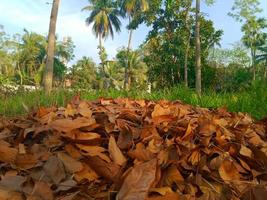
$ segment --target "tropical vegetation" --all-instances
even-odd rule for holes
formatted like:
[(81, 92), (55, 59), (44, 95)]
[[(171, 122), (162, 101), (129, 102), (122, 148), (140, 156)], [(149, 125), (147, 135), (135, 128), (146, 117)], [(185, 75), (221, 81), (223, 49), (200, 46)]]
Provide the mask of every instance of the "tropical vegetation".
[[(56, 19), (60, 0), (55, 0), (52, 8), (50, 26), (48, 36), (25, 29), (23, 34), (15, 34), (10, 36), (5, 30), (4, 26), (0, 26), (0, 80), (2, 95), (5, 99), (10, 92), (4, 88), (8, 85), (29, 85), (45, 89), (49, 93), (53, 87), (55, 89), (62, 88), (66, 90), (83, 92), (88, 91), (100, 92), (114, 90), (124, 94), (132, 94), (136, 92), (144, 92), (171, 91), (175, 88), (192, 92), (194, 90), (200, 99), (209, 94), (223, 95), (228, 94), (245, 94), (253, 90), (256, 94), (259, 87), (254, 87), (255, 84), (263, 88), (267, 85), (267, 21), (262, 15), (262, 10), (259, 0), (235, 0), (229, 14), (236, 22), (241, 24), (242, 37), (228, 49), (221, 48), (220, 42), (223, 35), (223, 30), (216, 29), (212, 20), (200, 11), (201, 4), (212, 6), (215, 1), (210, 0), (202, 1), (182, 0), (178, 1), (174, 0), (88, 0), (88, 5), (81, 9), (87, 16), (84, 20), (88, 27), (92, 27), (92, 31), (99, 42), (98, 46), (100, 63), (96, 63), (89, 55), (80, 59), (75, 59), (74, 51), (75, 45), (70, 37), (65, 37), (61, 41), (56, 34)], [(116, 37), (123, 28), (128, 30), (129, 36), (124, 46), (117, 49), (117, 55), (109, 61), (105, 46), (105, 39), (109, 37)], [(141, 24), (150, 27), (150, 31), (141, 45), (136, 49), (132, 47), (132, 39), (134, 30), (138, 29)], [(258, 101), (256, 99), (248, 98), (252, 101)], [(121, 26), (127, 24), (125, 28)]]

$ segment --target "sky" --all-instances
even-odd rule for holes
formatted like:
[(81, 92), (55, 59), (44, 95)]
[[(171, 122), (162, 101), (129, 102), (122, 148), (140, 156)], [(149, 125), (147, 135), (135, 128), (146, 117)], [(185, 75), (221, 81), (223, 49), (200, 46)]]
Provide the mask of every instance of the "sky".
[[(48, 31), (52, 0), (0, 0), (0, 24), (4, 26), (5, 32), (11, 35), (15, 33), (23, 33), (23, 29), (25, 28), (29, 31), (33, 31), (42, 34), (47, 34)], [(90, 14), (87, 12), (81, 12), (81, 9), (88, 4), (88, 0), (61, 0), (57, 25), (57, 35), (61, 38), (68, 36), (72, 37), (76, 47), (75, 50), (75, 59), (71, 62), (73, 63), (84, 56), (92, 57), (97, 63), (99, 60), (97, 47), (98, 45), (98, 41), (92, 33), (91, 27), (86, 26), (85, 21), (86, 17)], [(222, 29), (224, 32), (221, 43), (223, 48), (230, 48), (232, 44), (240, 40), (242, 36), (241, 30), (241, 25), (232, 18), (227, 15), (227, 14), (231, 9), (234, 0), (217, 0), (215, 4), (209, 7), (202, 3), (201, 11), (214, 22), (215, 29)], [(114, 39), (109, 38), (104, 41), (104, 44), (109, 57), (107, 58), (112, 59), (116, 55), (116, 51), (120, 48), (127, 45), (128, 38), (127, 21), (123, 21), (120, 34), (115, 34)], [(137, 48), (144, 40), (150, 29), (144, 25), (142, 25), (133, 33), (132, 47)], [(260, 15), (267, 18), (267, 0), (261, 0), (261, 7), (264, 8), (264, 12)]]

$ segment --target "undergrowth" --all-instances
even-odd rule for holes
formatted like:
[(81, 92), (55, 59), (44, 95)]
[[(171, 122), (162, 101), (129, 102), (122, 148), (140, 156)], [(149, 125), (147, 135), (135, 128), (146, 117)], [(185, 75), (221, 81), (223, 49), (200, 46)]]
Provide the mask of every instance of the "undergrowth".
[(198, 106), (209, 108), (227, 107), (229, 111), (236, 112), (244, 112), (248, 113), (257, 119), (260, 119), (267, 116), (267, 89), (259, 84), (255, 84), (248, 90), (239, 93), (227, 92), (223, 92), (217, 93), (213, 91), (205, 91), (201, 97), (196, 94), (192, 89), (185, 88), (181, 86), (155, 91), (148, 93), (144, 91), (133, 90), (128, 92), (115, 90), (112, 89), (107, 91), (88, 91), (84, 90), (79, 92), (75, 91), (59, 90), (53, 91), (52, 95), (46, 96), (43, 91), (25, 92), (18, 92), (17, 94), (10, 96), (4, 96), (0, 97), (0, 115), (5, 116), (15, 116), (22, 115), (36, 109), (41, 106), (51, 107), (52, 106), (65, 106), (71, 99), (75, 95), (79, 93), (82, 99), (92, 100), (101, 97), (108, 97), (112, 98), (127, 97), (136, 99), (159, 100), (163, 99), (170, 100), (180, 100), (186, 103)]

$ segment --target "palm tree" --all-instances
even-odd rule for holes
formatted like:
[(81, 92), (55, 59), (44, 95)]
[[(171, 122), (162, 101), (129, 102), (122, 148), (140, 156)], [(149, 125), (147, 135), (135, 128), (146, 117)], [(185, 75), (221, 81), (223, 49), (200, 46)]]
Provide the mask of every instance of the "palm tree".
[(51, 90), (52, 90), (53, 74), (54, 57), (55, 51), (56, 33), (56, 25), (58, 13), (58, 11), (60, 0), (53, 0), (52, 10), (51, 13), (49, 30), (48, 41), (47, 55), (46, 62), (44, 77), (43, 77), (45, 93), (50, 94)]
[(105, 62), (104, 57), (103, 55), (104, 51), (102, 43), (102, 40), (110, 35), (113, 39), (114, 35), (114, 28), (116, 32), (120, 32), (121, 21), (120, 21), (119, 17), (121, 14), (119, 10), (116, 7), (115, 3), (111, 0), (88, 0), (90, 4), (90, 5), (83, 8), (82, 10), (84, 11), (88, 11), (90, 12), (90, 16), (86, 19), (86, 23), (88, 26), (93, 23), (93, 33), (95, 34), (96, 38), (99, 38), (99, 53), (103, 72), (104, 72), (105, 75)]
[(267, 27), (267, 22), (265, 18), (261, 18), (257, 19), (254, 17), (247, 21), (247, 23), (242, 26), (242, 30), (244, 33), (244, 35), (242, 39), (244, 44), (250, 49), (251, 57), (251, 61), (253, 73), (253, 80), (257, 79), (256, 78), (256, 57), (257, 47), (263, 45), (267, 37), (267, 34), (262, 31), (263, 29)]
[(139, 50), (131, 51), (132, 50), (128, 51), (127, 49), (123, 49), (119, 51), (116, 57), (117, 58), (118, 66), (119, 64), (120, 68), (124, 68), (128, 67), (128, 74), (129, 78), (128, 83), (129, 90), (133, 82), (136, 85), (144, 85), (145, 82), (147, 78), (146, 74), (147, 70), (147, 65), (144, 63), (142, 54), (143, 52)]
[[(131, 42), (132, 38), (133, 30), (130, 26), (134, 17), (136, 13), (136, 12), (141, 10), (143, 12), (147, 11), (149, 8), (149, 0), (121, 0), (121, 6), (123, 13), (127, 14), (127, 15), (129, 19), (129, 36), (127, 48), (128, 55), (131, 47)], [(124, 89), (126, 89), (129, 82), (128, 63), (125, 69), (125, 76), (124, 85)], [(129, 63), (129, 58), (128, 61)]]

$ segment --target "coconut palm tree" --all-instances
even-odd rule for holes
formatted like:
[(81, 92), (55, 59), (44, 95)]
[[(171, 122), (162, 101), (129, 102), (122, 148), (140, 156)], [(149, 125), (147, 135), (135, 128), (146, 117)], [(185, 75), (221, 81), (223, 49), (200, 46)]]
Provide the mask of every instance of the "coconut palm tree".
[(50, 20), (49, 32), (48, 39), (47, 56), (45, 70), (44, 76), (43, 77), (45, 93), (50, 94), (51, 90), (52, 90), (53, 74), (54, 56), (55, 52), (56, 34), (56, 25), (58, 13), (59, 6), (60, 0), (53, 0), (53, 2)]
[[(128, 55), (131, 47), (131, 42), (132, 38), (133, 30), (130, 26), (131, 23), (137, 11), (141, 11), (144, 12), (148, 10), (149, 8), (149, 0), (120, 0), (121, 7), (124, 14), (126, 14), (129, 19), (129, 36), (127, 48), (128, 53)], [(127, 65), (125, 69), (125, 74), (124, 87), (126, 90), (129, 81), (128, 64)]]
[(124, 68), (128, 67), (128, 74), (129, 78), (128, 83), (128, 88), (129, 90), (131, 86), (133, 83), (136, 87), (138, 85), (140, 86), (142, 85), (143, 86), (147, 79), (147, 74), (146, 76), (147, 70), (147, 65), (144, 63), (142, 54), (144, 53), (141, 50), (129, 51), (129, 53), (127, 49), (121, 49), (116, 56), (118, 64), (121, 67), (119, 68)]
[(266, 28), (267, 26), (267, 22), (265, 18), (260, 18), (252, 17), (251, 19), (247, 21), (247, 23), (242, 26), (242, 30), (244, 33), (242, 40), (246, 47), (247, 47), (250, 49), (251, 57), (251, 61), (253, 73), (253, 79), (255, 82), (256, 78), (256, 57), (257, 47), (263, 45), (267, 37), (267, 34), (263, 32), (264, 28)]
[(114, 32), (120, 32), (121, 22), (119, 18), (121, 14), (116, 5), (114, 1), (110, 0), (88, 0), (90, 4), (90, 5), (83, 8), (82, 10), (85, 11), (89, 11), (90, 13), (89, 17), (86, 19), (86, 23), (88, 26), (92, 24), (93, 24), (92, 30), (96, 37), (97, 38), (99, 38), (99, 52), (103, 73), (105, 70), (105, 66), (104, 68), (105, 62), (103, 54), (104, 52), (102, 41), (102, 40), (108, 37), (109, 36), (114, 37)]

